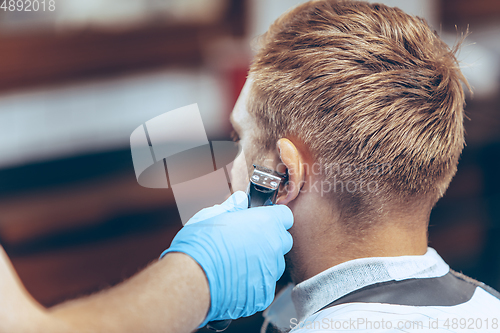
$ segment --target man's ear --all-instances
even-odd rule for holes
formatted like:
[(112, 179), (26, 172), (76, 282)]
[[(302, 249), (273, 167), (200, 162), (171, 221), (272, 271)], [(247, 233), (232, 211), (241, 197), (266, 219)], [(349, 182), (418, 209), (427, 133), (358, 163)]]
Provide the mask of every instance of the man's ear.
[(277, 148), (281, 162), (278, 166), (277, 171), (284, 173), (284, 172), (288, 172), (288, 184), (285, 191), (281, 192), (276, 203), (285, 205), (289, 203), (299, 195), (301, 187), (303, 186), (305, 178), (304, 161), (296, 146), (288, 139), (282, 138), (277, 141)]

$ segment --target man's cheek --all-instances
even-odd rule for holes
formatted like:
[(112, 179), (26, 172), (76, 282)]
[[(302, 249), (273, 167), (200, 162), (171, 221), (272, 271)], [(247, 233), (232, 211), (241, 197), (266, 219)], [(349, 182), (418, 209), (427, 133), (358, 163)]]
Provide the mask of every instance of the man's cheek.
[(246, 163), (244, 154), (240, 154), (234, 161), (230, 172), (231, 174), (231, 183), (233, 191), (246, 191), (247, 186), (249, 181), (248, 175), (248, 171)]

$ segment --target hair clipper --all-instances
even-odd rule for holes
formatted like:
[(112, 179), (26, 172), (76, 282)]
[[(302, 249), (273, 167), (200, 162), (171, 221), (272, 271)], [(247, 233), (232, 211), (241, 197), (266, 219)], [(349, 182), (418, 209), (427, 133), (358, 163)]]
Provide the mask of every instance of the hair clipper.
[(275, 204), (280, 186), (286, 184), (288, 175), (260, 166), (254, 164), (254, 170), (250, 178), (250, 181), (246, 192), (248, 197), (249, 208), (251, 207), (266, 206)]

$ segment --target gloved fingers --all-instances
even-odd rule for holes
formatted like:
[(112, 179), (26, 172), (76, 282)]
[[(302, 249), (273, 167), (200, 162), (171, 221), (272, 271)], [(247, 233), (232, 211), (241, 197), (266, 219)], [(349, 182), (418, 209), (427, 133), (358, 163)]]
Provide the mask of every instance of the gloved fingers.
[(248, 213), (252, 213), (253, 217), (249, 222), (258, 224), (262, 231), (266, 231), (271, 242), (276, 246), (275, 250), (280, 251), (284, 254), (288, 253), (291, 249), (293, 245), (293, 239), (290, 233), (285, 229), (289, 229), (293, 224), (293, 215), (288, 207), (283, 205), (274, 205), (272, 206), (256, 207), (249, 210)]
[(292, 227), (294, 222), (294, 218), (292, 212), (288, 206), (284, 205), (273, 205), (272, 208), (273, 206), (274, 213), (276, 217), (287, 230), (291, 228)]
[(278, 272), (277, 270), (278, 276), (276, 277), (276, 281), (278, 281), (281, 277), (283, 274), (285, 270), (285, 260), (283, 255), (280, 255), (278, 259)]
[(269, 282), (271, 283), (267, 283), (266, 288), (266, 293), (265, 291), (266, 296), (264, 299), (264, 304), (257, 309), (260, 311), (262, 311), (269, 307), (274, 299), (275, 295), (276, 286), (276, 282)]
[(281, 237), (281, 240), (283, 244), (283, 255), (287, 253), (292, 249), (293, 245), (293, 238), (291, 234), (287, 231), (284, 231), (284, 232)]
[(212, 218), (223, 213), (241, 210), (248, 208), (248, 198), (246, 194), (241, 191), (237, 191), (221, 204), (215, 205), (211, 207), (205, 208), (200, 211), (193, 216), (186, 224), (186, 225), (195, 223)]
[(255, 207), (250, 210), (256, 214), (262, 214), (266, 216), (265, 220), (267, 221), (272, 220), (276, 221), (287, 230), (291, 228), (293, 224), (294, 218), (290, 208), (284, 205), (274, 205), (270, 206)]

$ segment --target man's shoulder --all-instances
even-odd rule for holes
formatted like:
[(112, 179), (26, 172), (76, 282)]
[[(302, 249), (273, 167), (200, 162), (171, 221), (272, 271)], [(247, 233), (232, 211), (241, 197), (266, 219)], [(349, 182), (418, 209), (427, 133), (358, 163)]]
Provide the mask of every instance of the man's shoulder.
[(460, 280), (465, 282), (465, 283), (479, 287), (483, 289), (494, 297), (500, 300), (500, 292), (482, 282), (476, 280), (463, 274), (450, 269), (450, 274), (454, 275), (456, 278)]
[(393, 281), (369, 286), (347, 295), (332, 303), (301, 322), (292, 323), (292, 332), (300, 333), (305, 332), (309, 333), (336, 330), (344, 330), (393, 332), (427, 330), (434, 332), (455, 332), (468, 325), (476, 331), (481, 332), (500, 331), (500, 294), (492, 288), (480, 282), (459, 273), (450, 270), (445, 276), (426, 279), (411, 279), (399, 281)]
[(379, 303), (410, 306), (452, 306), (461, 304), (470, 300), (473, 296), (477, 288), (481, 288), (495, 298), (500, 300), (500, 293), (494, 289), (483, 283), (450, 269), (448, 273), (442, 276), (430, 278), (414, 278), (399, 280), (400, 281), (393, 280), (372, 284), (354, 291), (332, 302), (320, 310), (338, 305), (348, 303)]
[(465, 327), (470, 327), (468, 331), (481, 332), (497, 332), (500, 328), (500, 300), (483, 289), (479, 286), (470, 300), (462, 304), (450, 306), (417, 306), (375, 303), (348, 303), (335, 306), (323, 310), (300, 322), (291, 322), (292, 333), (309, 333), (342, 330), (349, 330), (359, 332), (411, 332), (415, 331), (442, 332), (460, 332)]

